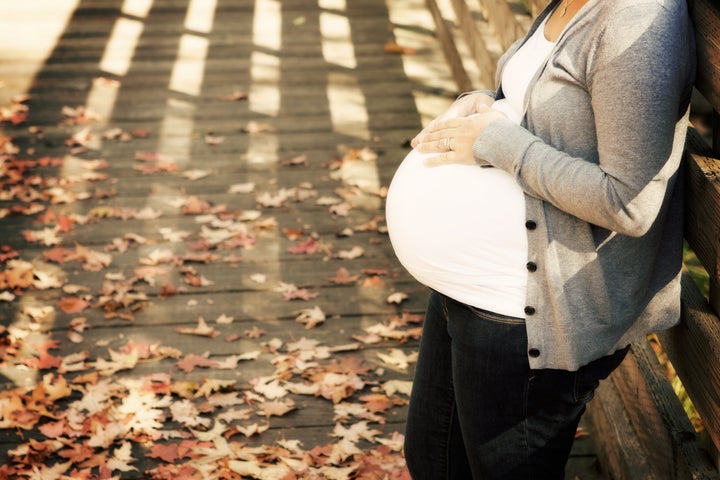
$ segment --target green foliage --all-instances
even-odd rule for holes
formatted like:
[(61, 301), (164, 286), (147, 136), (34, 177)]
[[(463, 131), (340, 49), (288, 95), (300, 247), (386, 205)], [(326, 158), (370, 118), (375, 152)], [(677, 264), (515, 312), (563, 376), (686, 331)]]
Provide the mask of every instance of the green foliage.
[(684, 246), (684, 252), (683, 261), (689, 273), (702, 293), (707, 298), (709, 295), (709, 277), (707, 272), (699, 261), (694, 253), (686, 243)]
[(707, 446), (708, 437), (700, 417), (693, 403), (678, 376), (674, 376), (671, 380), (672, 387), (680, 400), (686, 413), (688, 416), (703, 446)]

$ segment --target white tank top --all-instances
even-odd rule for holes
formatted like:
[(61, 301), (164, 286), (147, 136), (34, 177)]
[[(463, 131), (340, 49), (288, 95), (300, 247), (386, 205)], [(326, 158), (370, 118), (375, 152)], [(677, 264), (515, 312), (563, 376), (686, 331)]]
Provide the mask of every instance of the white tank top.
[[(524, 317), (527, 251), (524, 194), (513, 178), (504, 170), (459, 164), (428, 168), (423, 165), (423, 159), (434, 154), (423, 154), (413, 150), (405, 158), (396, 172), (389, 188), (386, 204), (386, 217), (391, 242), (400, 263), (421, 283), (463, 303), (505, 315)], [(505, 97), (492, 105), (519, 124), (524, 114), (524, 98), (529, 82), (548, 56), (553, 44), (544, 38), (544, 23), (507, 63), (502, 76), (502, 86)]]

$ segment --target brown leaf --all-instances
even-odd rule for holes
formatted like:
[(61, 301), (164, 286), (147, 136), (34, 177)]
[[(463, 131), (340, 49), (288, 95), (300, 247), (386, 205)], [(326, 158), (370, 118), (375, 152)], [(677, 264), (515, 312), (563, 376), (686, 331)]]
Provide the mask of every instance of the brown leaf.
[(347, 259), (349, 260), (357, 258), (364, 255), (364, 249), (359, 246), (355, 246), (348, 250), (344, 250), (337, 253), (336, 257), (343, 259)]
[(195, 196), (189, 196), (185, 201), (181, 208), (182, 213), (189, 215), (197, 215), (202, 214), (209, 213), (211, 209), (211, 205), (209, 201), (202, 200)]
[(132, 450), (132, 444), (127, 441), (113, 451), (113, 457), (108, 460), (107, 464), (107, 468), (111, 470), (118, 470), (123, 472), (134, 471), (138, 471), (138, 469), (129, 464), (137, 460), (131, 456)]
[(150, 452), (146, 454), (147, 457), (160, 459), (168, 463), (172, 463), (179, 459), (178, 450), (178, 444), (163, 445), (165, 444), (154, 444), (151, 448)]
[(315, 298), (319, 295), (319, 292), (312, 292), (307, 289), (303, 288), (296, 288), (296, 289), (285, 291), (283, 294), (283, 300), (287, 301), (298, 300), (304, 300), (306, 301)]
[(402, 292), (395, 292), (387, 297), (386, 302), (390, 304), (399, 304), (405, 301), (409, 298), (408, 295)]
[(4, 271), (0, 271), (0, 290), (10, 289), (11, 290), (28, 288), (33, 285), (34, 279), (34, 268), (31, 263), (17, 259), (12, 259), (6, 263)]
[(203, 356), (194, 354), (188, 354), (181, 360), (177, 362), (176, 366), (187, 373), (188, 373), (193, 371), (195, 367), (210, 368), (216, 367), (217, 363), (213, 361), (208, 359), (207, 356)]
[(245, 133), (254, 134), (265, 132), (271, 132), (275, 131), (273, 126), (266, 122), (259, 122), (254, 120), (250, 120), (242, 129)]
[(40, 426), (38, 429), (45, 437), (53, 439), (61, 436), (65, 433), (65, 429), (67, 426), (66, 420), (60, 420), (56, 422), (47, 423)]
[(221, 333), (212, 327), (208, 326), (204, 319), (200, 316), (198, 319), (198, 324), (195, 328), (183, 327), (177, 327), (176, 331), (183, 334), (187, 334), (203, 336), (214, 338), (218, 336)]
[(244, 436), (249, 437), (260, 434), (270, 428), (270, 424), (268, 423), (261, 425), (256, 423), (249, 425), (245, 426), (236, 426), (237, 431), (243, 434)]
[(65, 297), (60, 300), (59, 305), (62, 311), (69, 314), (80, 313), (86, 309), (90, 305), (89, 301), (81, 297)]
[(92, 457), (95, 453), (95, 449), (86, 445), (81, 442), (71, 442), (66, 448), (58, 452), (58, 455), (71, 461), (72, 463), (79, 464)]
[(305, 309), (298, 311), (298, 315), (295, 320), (300, 323), (304, 323), (306, 329), (310, 329), (324, 322), (326, 318), (325, 313), (317, 306), (310, 309)]
[(292, 399), (288, 399), (284, 401), (265, 402), (258, 405), (258, 408), (262, 411), (257, 413), (263, 415), (268, 418), (272, 416), (283, 416), (289, 412), (294, 410), (297, 408), (295, 403)]
[(234, 90), (231, 94), (217, 97), (216, 98), (221, 101), (231, 102), (236, 101), (246, 100), (249, 98), (249, 94), (247, 92), (239, 90)]
[(350, 275), (348, 270), (344, 267), (340, 267), (337, 271), (334, 277), (327, 278), (332, 284), (348, 284), (356, 282), (361, 275)]
[(281, 160), (281, 164), (285, 166), (292, 166), (307, 165), (308, 163), (307, 155), (303, 154), (302, 154), (289, 159)]

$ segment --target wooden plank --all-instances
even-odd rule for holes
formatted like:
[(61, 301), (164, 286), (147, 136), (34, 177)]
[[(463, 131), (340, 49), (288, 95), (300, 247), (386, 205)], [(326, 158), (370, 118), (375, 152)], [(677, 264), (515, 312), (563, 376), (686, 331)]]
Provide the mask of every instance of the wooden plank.
[(710, 309), (690, 277), (685, 275), (683, 279), (683, 320), (679, 325), (658, 335), (662, 344), (693, 402), (716, 449), (720, 446), (720, 366), (717, 361), (720, 356), (720, 320)]
[(710, 0), (688, 0), (692, 20), (695, 28), (698, 62), (698, 72), (696, 87), (713, 106), (716, 110), (720, 110), (720, 9)]
[(595, 397), (588, 405), (586, 414), (595, 434), (594, 438), (598, 457), (608, 478), (623, 480), (633, 480), (637, 479), (652, 480), (666, 480), (653, 475), (652, 470), (645, 457), (645, 452), (640, 441), (631, 425), (630, 419), (613, 382), (604, 380), (596, 390)]
[[(358, 286), (327, 287), (313, 290), (319, 293), (317, 297), (307, 301), (284, 301), (282, 294), (269, 288), (265, 290), (251, 290), (235, 287), (224, 291), (208, 292), (189, 290), (176, 295), (163, 298), (150, 295), (144, 306), (136, 312), (132, 321), (117, 317), (106, 316), (102, 308), (89, 308), (77, 314), (66, 314), (59, 309), (59, 300), (66, 295), (57, 290), (25, 293), (25, 302), (22, 307), (5, 303), (0, 306), (0, 324), (8, 325), (12, 322), (30, 325), (31, 321), (22, 312), (25, 306), (43, 307), (48, 306), (54, 308), (54, 315), (45, 319), (44, 323), (35, 325), (35, 329), (64, 331), (75, 317), (86, 316), (94, 325), (135, 328), (142, 330), (143, 326), (160, 324), (175, 326), (180, 324), (197, 325), (199, 316), (212, 323), (223, 314), (235, 318), (237, 323), (259, 321), (269, 321), (294, 320), (302, 310), (318, 306), (325, 312), (329, 325), (336, 318), (361, 316), (378, 317), (375, 321), (389, 320), (402, 311), (413, 313), (423, 312), (427, 299), (427, 289), (415, 283), (402, 289), (410, 298), (399, 306), (387, 304), (387, 298), (393, 287), (365, 288)], [(299, 331), (304, 331), (304, 325), (291, 323)], [(136, 305), (140, 302), (131, 303), (128, 299), (127, 304)], [(117, 309), (121, 314), (128, 310)], [(141, 286), (134, 293), (142, 292)], [(116, 295), (121, 299), (121, 291)]]
[(717, 280), (720, 273), (720, 250), (717, 240), (720, 235), (720, 167), (717, 160), (708, 155), (708, 148), (700, 136), (692, 128), (688, 134), (688, 149), (685, 160), (686, 205), (685, 212), (685, 237), (701, 263), (708, 273), (710, 278), (712, 295), (711, 302), (716, 312), (720, 312), (720, 301), (717, 297)]
[(511, 10), (506, 0), (480, 0), (482, 4), (489, 23), (503, 51), (507, 50), (514, 41), (524, 35), (526, 31), (517, 21), (515, 17), (515, 13)]
[(458, 86), (458, 90), (462, 92), (469, 91), (473, 89), (472, 83), (464, 67), (451, 31), (438, 6), (436, 0), (426, 0), (426, 5), (432, 16), (436, 26), (436, 32), (441, 45), (451, 70), (453, 78)]
[(532, 17), (535, 17), (544, 9), (548, 2), (547, 2), (543, 0), (529, 0), (530, 8), (530, 12)]
[(611, 376), (638, 438), (645, 452), (645, 457), (657, 478), (670, 479), (720, 479), (720, 475), (710, 461), (706, 453), (701, 447), (690, 422), (661, 367), (654, 352), (647, 341), (640, 341), (633, 345), (631, 353), (617, 370)]
[(492, 57), (486, 46), (485, 42), (478, 31), (470, 9), (465, 0), (452, 0), (452, 4), (458, 23), (459, 29), (470, 51), (471, 56), (477, 65), (480, 77), (479, 82), (486, 88), (493, 89), (495, 86), (495, 77), (496, 61)]

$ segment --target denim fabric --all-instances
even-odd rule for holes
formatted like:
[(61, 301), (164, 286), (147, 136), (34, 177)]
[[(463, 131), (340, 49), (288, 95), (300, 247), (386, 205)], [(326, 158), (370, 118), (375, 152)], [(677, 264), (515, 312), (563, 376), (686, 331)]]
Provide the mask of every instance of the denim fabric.
[(627, 352), (627, 348), (593, 362), (575, 371), (545, 369), (533, 370), (529, 368), (524, 320), (483, 311), (460, 303), (433, 291), (426, 315), (406, 427), (405, 456), (413, 480), (514, 479), (563, 479), (565, 466), (580, 418), (600, 381), (619, 365)]

